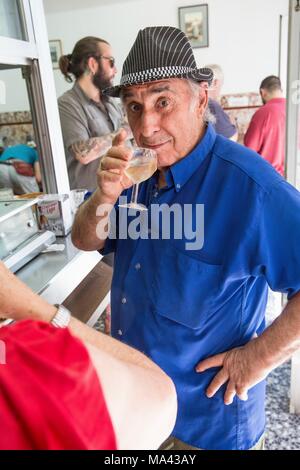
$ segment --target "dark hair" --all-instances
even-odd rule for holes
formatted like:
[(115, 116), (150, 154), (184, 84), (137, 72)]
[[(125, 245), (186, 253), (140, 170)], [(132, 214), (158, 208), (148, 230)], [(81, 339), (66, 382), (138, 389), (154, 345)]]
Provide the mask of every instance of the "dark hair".
[(282, 88), (281, 81), (279, 77), (273, 75), (265, 78), (262, 82), (260, 86), (260, 89), (264, 89), (272, 93), (273, 92), (277, 90), (281, 90)]
[(60, 57), (59, 62), (59, 67), (67, 82), (73, 82), (72, 75), (77, 79), (81, 77), (84, 73), (86, 71), (88, 59), (92, 57), (99, 57), (99, 43), (109, 44), (108, 42), (100, 38), (94, 37), (85, 37), (77, 42), (72, 53), (73, 54), (64, 55)]

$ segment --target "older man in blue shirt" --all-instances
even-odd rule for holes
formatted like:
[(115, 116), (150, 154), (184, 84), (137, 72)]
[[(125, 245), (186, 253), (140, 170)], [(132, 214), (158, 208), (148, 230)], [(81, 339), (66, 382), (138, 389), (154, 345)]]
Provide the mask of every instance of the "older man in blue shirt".
[[(208, 69), (197, 69), (192, 50), (184, 34), (173, 27), (153, 27), (140, 32), (125, 62), (120, 86), (106, 90), (112, 96), (120, 95), (126, 108), (129, 122), (138, 146), (155, 150), (158, 158), (158, 172), (140, 186), (139, 199), (149, 210), (139, 215), (118, 206), (119, 197), (130, 199), (132, 183), (125, 173), (132, 155), (124, 144), (127, 133), (121, 132), (102, 161), (98, 174), (98, 189), (78, 212), (73, 231), (73, 242), (82, 249), (116, 253), (112, 293), (112, 335), (146, 353), (172, 377), (178, 393), (178, 417), (168, 449), (248, 449), (260, 447), (265, 425), (264, 408), (265, 378), (272, 369), (283, 362), (300, 347), (300, 247), (300, 194), (274, 171), (272, 167), (253, 152), (217, 135), (212, 127), (204, 121), (208, 98), (205, 84), (211, 81), (212, 75)], [(266, 330), (264, 320), (268, 285), (274, 290), (287, 293), (289, 301), (281, 316)], [(164, 228), (168, 207), (175, 210), (170, 220), (168, 237)], [(140, 225), (140, 237), (132, 236), (132, 227)], [(158, 207), (162, 209), (162, 217), (153, 217)], [(204, 207), (204, 217), (199, 217), (199, 208)], [(178, 234), (182, 218), (184, 231)], [(109, 220), (115, 223), (109, 232)], [(129, 232), (124, 237), (124, 223)]]

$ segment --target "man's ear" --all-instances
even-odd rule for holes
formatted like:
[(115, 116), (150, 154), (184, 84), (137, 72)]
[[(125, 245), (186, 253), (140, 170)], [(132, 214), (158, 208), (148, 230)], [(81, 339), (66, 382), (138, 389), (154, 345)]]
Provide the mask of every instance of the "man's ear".
[(94, 58), (95, 57), (90, 57), (87, 62), (87, 69), (91, 72), (92, 76), (93, 74), (94, 76), (97, 71), (98, 63)]
[(208, 89), (207, 89), (200, 87), (199, 97), (198, 108), (201, 115), (202, 117), (208, 105)]
[(265, 99), (266, 95), (266, 91), (265, 90), (261, 88), (260, 90), (260, 94), (262, 99)]

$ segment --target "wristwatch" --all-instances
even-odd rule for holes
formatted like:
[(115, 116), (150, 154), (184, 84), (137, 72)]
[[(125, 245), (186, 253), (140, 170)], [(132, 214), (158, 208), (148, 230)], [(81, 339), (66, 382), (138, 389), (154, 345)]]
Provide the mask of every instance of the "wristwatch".
[(62, 305), (55, 304), (54, 306), (57, 308), (57, 311), (51, 322), (52, 325), (58, 328), (64, 328), (68, 327), (69, 324), (71, 319), (71, 312), (66, 308)]

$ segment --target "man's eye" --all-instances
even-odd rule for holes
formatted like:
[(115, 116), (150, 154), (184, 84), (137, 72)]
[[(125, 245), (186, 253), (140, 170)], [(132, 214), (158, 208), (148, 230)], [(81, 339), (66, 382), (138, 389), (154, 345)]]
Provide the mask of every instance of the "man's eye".
[(136, 103), (133, 103), (129, 105), (129, 110), (135, 113), (139, 112), (141, 107), (140, 106), (140, 105)]
[(167, 99), (162, 99), (158, 102), (158, 106), (162, 108), (164, 108), (168, 106), (169, 104), (169, 100)]

